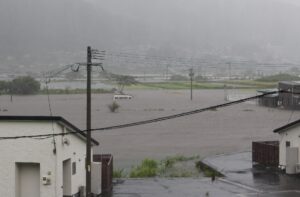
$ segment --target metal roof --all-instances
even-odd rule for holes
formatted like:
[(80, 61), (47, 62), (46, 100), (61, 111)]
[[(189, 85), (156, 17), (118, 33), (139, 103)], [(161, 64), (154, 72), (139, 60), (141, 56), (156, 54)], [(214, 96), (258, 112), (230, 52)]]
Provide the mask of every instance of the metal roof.
[[(20, 121), (52, 121), (59, 122), (65, 125), (71, 129), (79, 134), (86, 139), (86, 134), (74, 125), (62, 117), (58, 116), (0, 116), (0, 121), (10, 121), (8, 120), (15, 121), (13, 120)], [(99, 142), (92, 138), (92, 143), (95, 145), (99, 145)], [(76, 135), (75, 133), (74, 135)]]
[(288, 124), (285, 125), (274, 130), (272, 131), (275, 133), (281, 133), (286, 131), (291, 128), (296, 126), (300, 123), (300, 119), (298, 120), (297, 120)]

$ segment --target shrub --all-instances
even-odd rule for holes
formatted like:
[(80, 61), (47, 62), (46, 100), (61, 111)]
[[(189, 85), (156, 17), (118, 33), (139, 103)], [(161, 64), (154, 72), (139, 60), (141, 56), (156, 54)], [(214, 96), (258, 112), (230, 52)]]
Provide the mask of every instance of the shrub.
[(108, 105), (108, 107), (111, 112), (115, 112), (119, 109), (120, 105), (116, 102), (114, 101), (112, 104)]
[(215, 176), (220, 177), (224, 176), (219, 172), (215, 170), (209, 166), (205, 164), (201, 161), (199, 161), (195, 163), (195, 165), (198, 170), (203, 172), (204, 176), (209, 177)]
[(156, 176), (158, 165), (156, 161), (154, 160), (148, 159), (146, 159), (142, 161), (141, 165), (134, 167), (130, 173), (130, 177), (133, 178), (137, 178), (152, 177)]
[(123, 169), (117, 169), (113, 171), (113, 178), (120, 178), (125, 177), (124, 174)]
[(180, 162), (194, 160), (199, 158), (199, 156), (194, 156), (188, 157), (181, 155), (175, 155), (177, 156), (168, 157), (164, 160), (162, 162), (166, 168), (170, 168), (174, 166), (173, 165), (177, 162)]

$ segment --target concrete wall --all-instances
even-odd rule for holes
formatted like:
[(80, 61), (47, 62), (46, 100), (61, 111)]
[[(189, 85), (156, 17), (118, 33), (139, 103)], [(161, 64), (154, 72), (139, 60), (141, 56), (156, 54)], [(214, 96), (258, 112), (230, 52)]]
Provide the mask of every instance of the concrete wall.
[[(43, 176), (49, 176), (51, 180), (51, 185), (42, 185), (42, 177), (40, 178), (40, 185), (41, 197), (61, 197), (63, 194), (63, 190), (62, 186), (63, 182), (62, 172), (63, 166), (63, 161), (67, 159), (71, 159), (71, 162), (76, 162), (76, 174), (72, 176), (72, 193), (74, 194), (78, 192), (78, 188), (85, 185), (85, 141), (73, 135), (68, 135), (64, 137), (70, 142), (67, 146), (63, 141), (63, 137), (61, 136), (55, 137), (56, 147), (56, 154), (53, 153), (54, 145), (52, 138), (42, 140), (30, 139), (26, 139), (8, 140), (0, 141), (0, 153), (1, 157), (0, 162), (0, 192), (1, 196), (10, 197), (16, 197), (15, 190), (17, 176), (16, 163), (40, 163), (40, 175)], [(0, 121), (0, 136), (7, 136), (24, 135), (39, 134), (52, 133), (52, 125), (51, 121)], [(67, 129), (62, 126), (54, 122), (54, 132), (57, 133)]]
[[(300, 127), (295, 127), (290, 129), (286, 132), (280, 133), (280, 137), (279, 154), (279, 165), (284, 166), (285, 168), (286, 164), (286, 141), (290, 141), (290, 147), (300, 147)], [(300, 159), (300, 151), (298, 151), (298, 159), (299, 157)], [(300, 163), (299, 158), (298, 160), (298, 163)]]

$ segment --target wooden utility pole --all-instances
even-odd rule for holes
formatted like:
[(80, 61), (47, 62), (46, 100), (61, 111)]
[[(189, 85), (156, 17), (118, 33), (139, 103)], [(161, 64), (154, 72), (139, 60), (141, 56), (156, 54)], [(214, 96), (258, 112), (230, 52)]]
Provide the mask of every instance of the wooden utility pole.
[(89, 45), (87, 48), (87, 85), (86, 96), (87, 100), (86, 121), (87, 141), (86, 146), (86, 197), (91, 197), (91, 79), (92, 59), (92, 53), (91, 48)]
[(192, 67), (190, 70), (189, 68), (190, 73), (189, 71), (190, 81), (190, 99), (192, 102), (193, 98), (193, 82), (194, 72)]

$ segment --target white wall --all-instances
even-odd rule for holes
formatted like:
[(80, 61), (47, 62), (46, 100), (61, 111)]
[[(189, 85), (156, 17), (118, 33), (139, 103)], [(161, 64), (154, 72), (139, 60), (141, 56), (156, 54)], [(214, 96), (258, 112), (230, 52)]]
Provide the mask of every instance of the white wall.
[[(68, 135), (64, 137), (58, 137), (56, 138), (57, 148), (57, 161), (58, 165), (57, 174), (59, 175), (63, 174), (62, 171), (62, 162), (70, 158), (71, 159), (71, 163), (76, 162), (76, 174), (72, 176), (72, 194), (74, 194), (78, 192), (78, 188), (81, 186), (85, 186), (86, 183), (85, 178), (86, 177), (85, 164), (86, 146), (85, 142), (81, 139), (73, 135)], [(62, 178), (57, 179), (57, 185), (60, 189), (63, 183), (63, 179), (62, 176), (57, 176)], [(63, 144), (63, 138), (67, 138), (68, 139), (70, 143), (69, 145)], [(62, 196), (62, 189), (58, 191), (57, 196)], [(58, 124), (57, 127), (61, 127)]]
[[(10, 197), (15, 197), (16, 162), (38, 163), (40, 164), (41, 176), (50, 174), (51, 184), (49, 185), (43, 185), (41, 180), (41, 197), (62, 197), (62, 185), (63, 181), (62, 174), (62, 167), (63, 161), (70, 158), (72, 162), (76, 162), (77, 173), (72, 176), (72, 190), (73, 194), (77, 193), (79, 186), (85, 185), (85, 142), (81, 139), (73, 135), (66, 135), (70, 142), (69, 146), (62, 143), (62, 137), (55, 137), (57, 153), (53, 155), (53, 139), (51, 138), (43, 140), (27, 139), (8, 140), (0, 141), (0, 153), (1, 157), (0, 162), (0, 192), (1, 196)], [(49, 121), (0, 121), (0, 135), (3, 136), (28, 135), (35, 134), (52, 133), (52, 123)], [(63, 127), (55, 123), (54, 126), (55, 133), (62, 132)]]
[[(279, 165), (284, 166), (286, 166), (286, 141), (290, 141), (291, 145), (290, 147), (297, 147), (300, 149), (300, 127), (295, 127), (290, 129), (286, 132), (284, 132), (280, 133), (280, 138), (279, 155)], [(300, 158), (300, 151), (299, 149), (299, 153), (298, 158)], [(297, 162), (300, 163), (300, 161)]]

